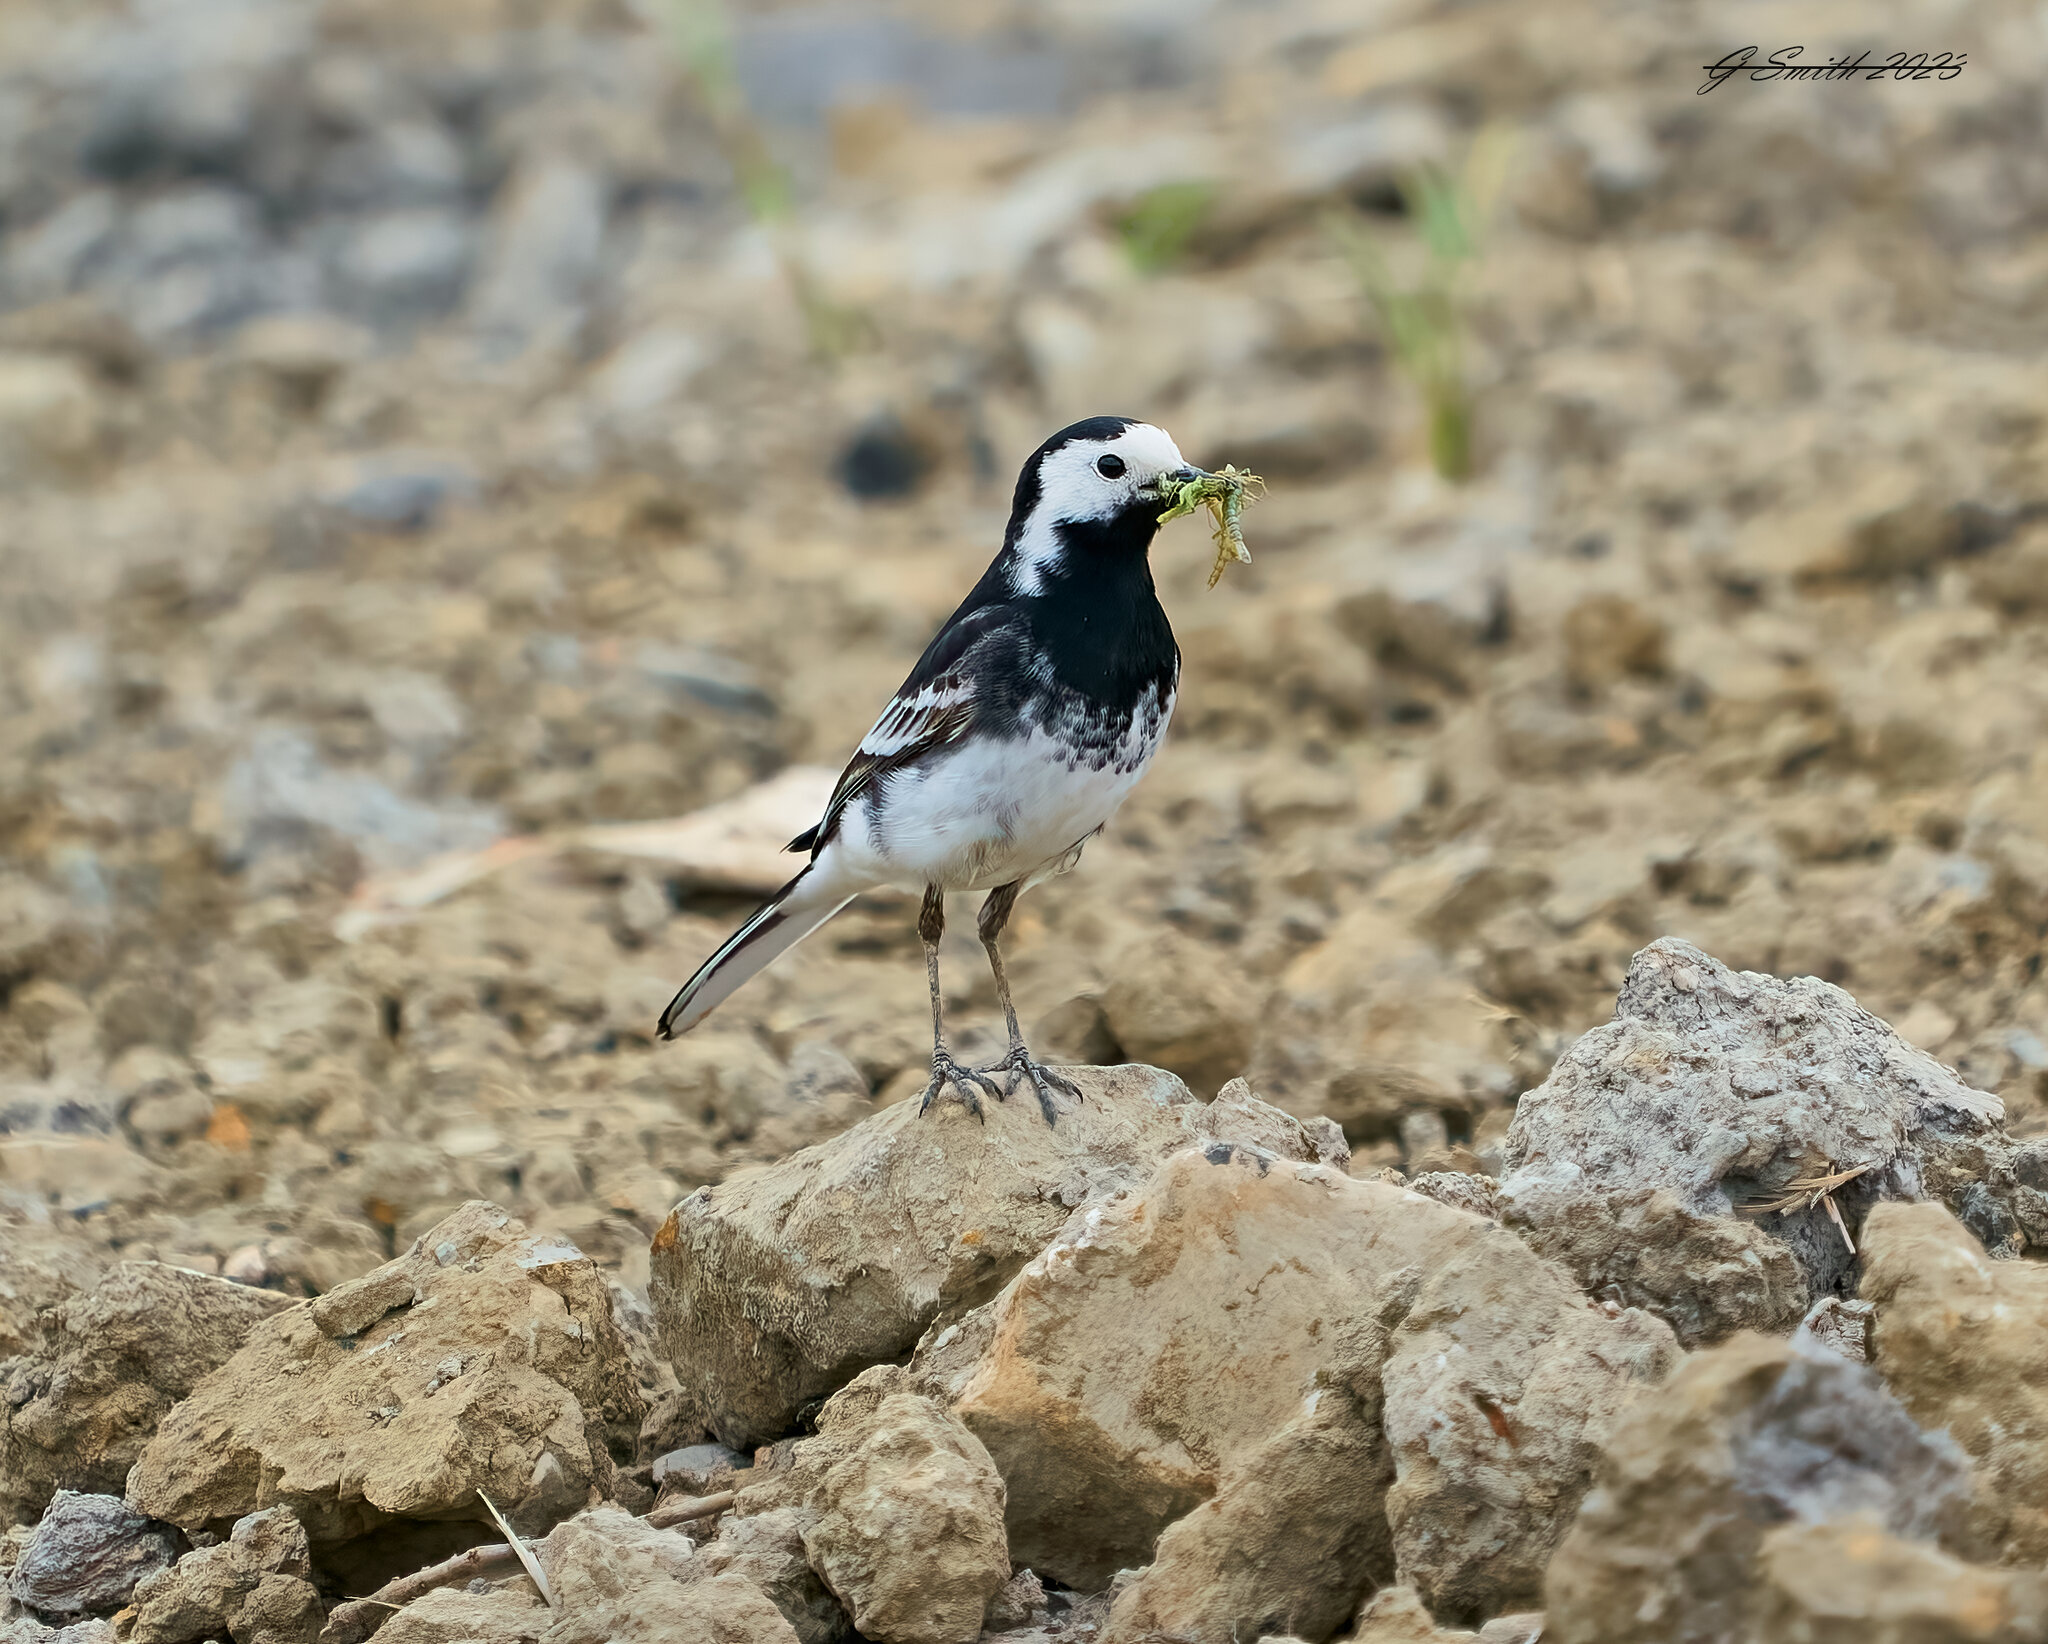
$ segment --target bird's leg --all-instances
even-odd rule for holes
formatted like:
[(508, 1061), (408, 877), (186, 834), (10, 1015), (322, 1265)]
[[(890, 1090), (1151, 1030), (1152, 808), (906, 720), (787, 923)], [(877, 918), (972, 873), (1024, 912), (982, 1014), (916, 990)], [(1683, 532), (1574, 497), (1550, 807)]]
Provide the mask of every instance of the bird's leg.
[(1021, 887), (1018, 881), (993, 889), (982, 907), (978, 923), (979, 934), (988, 955), (1005, 1018), (1010, 1049), (1006, 1057), (979, 1071), (986, 1073), (1003, 1070), (1009, 1073), (1009, 1090), (1013, 1092), (1020, 1077), (1030, 1082), (1049, 1127), (1057, 1121), (1051, 1095), (1055, 1091), (1079, 1101), (1085, 1099), (1077, 1083), (1032, 1058), (1022, 1035), (998, 944)]
[(985, 1123), (978, 1087), (1001, 1099), (1007, 1093), (979, 1071), (962, 1067), (951, 1056), (945, 1040), (938, 962), (938, 946), (944, 924), (943, 893), (937, 885), (927, 885), (917, 925), (925, 952), (932, 1007), (934, 1043), (931, 1078), (918, 1111), (923, 1115), (946, 1085), (952, 1085), (970, 1112)]

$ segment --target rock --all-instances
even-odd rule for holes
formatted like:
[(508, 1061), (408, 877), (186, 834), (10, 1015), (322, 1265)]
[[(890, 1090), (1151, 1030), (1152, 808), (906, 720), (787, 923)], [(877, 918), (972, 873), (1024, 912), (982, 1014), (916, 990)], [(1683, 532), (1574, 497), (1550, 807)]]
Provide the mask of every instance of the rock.
[(286, 727), (270, 725), (254, 731), (247, 753), (231, 765), (221, 785), (223, 848), (240, 860), (251, 860), (285, 840), (302, 837), (307, 829), (326, 829), (342, 836), (374, 867), (410, 866), (440, 852), (484, 847), (503, 832), (498, 818), (490, 809), (452, 800), (439, 806), (407, 798), (363, 771), (331, 768), (308, 738)]
[(418, 1299), (411, 1276), (402, 1265), (389, 1265), (332, 1289), (310, 1303), (309, 1312), (320, 1333), (330, 1338), (353, 1337), (394, 1310), (410, 1307)]
[(936, 463), (929, 441), (923, 440), (894, 413), (885, 409), (873, 415), (855, 429), (833, 463), (834, 475), (850, 495), (863, 501), (893, 500), (913, 496)]
[(852, 1445), (827, 1468), (811, 1499), (817, 1517), (802, 1533), (811, 1564), (850, 1614), (858, 1632), (883, 1644), (974, 1644), (989, 1600), (1011, 1577), (1003, 1526), (1004, 1486), (985, 1448), (956, 1417), (916, 1392), (896, 1392), (882, 1399), (872, 1413), (827, 1407), (819, 1431), (831, 1438), (837, 1425), (859, 1423)]
[(226, 1630), (236, 1644), (313, 1644), (321, 1629), (323, 1608), (310, 1579), (310, 1550), (304, 1529), (287, 1508), (273, 1507), (237, 1520), (227, 1541), (187, 1555), (183, 1560), (148, 1577), (135, 1590), (135, 1618), (129, 1637), (133, 1644), (182, 1644)]
[(1507, 1143), (1503, 1191), (1511, 1224), (1595, 1291), (1616, 1284), (1623, 1300), (1665, 1316), (1688, 1342), (1712, 1342), (1739, 1328), (1786, 1329), (1819, 1297), (1846, 1288), (1853, 1264), (1844, 1237), (1823, 1209), (1801, 1201), (1749, 1224), (1732, 1220), (1737, 1209), (1791, 1201), (1802, 1183), (1841, 1175), (1832, 1197), (1852, 1234), (1879, 1199), (1963, 1198), (1974, 1185), (2011, 1200), (2036, 1191), (2012, 1181), (1998, 1098), (1972, 1089), (1827, 982), (1734, 972), (1687, 943), (1666, 937), (1635, 955), (1610, 1024), (1587, 1033), (1561, 1057), (1548, 1081), (1520, 1099)]
[(721, 1520), (717, 1538), (700, 1549), (692, 1562), (705, 1575), (739, 1574), (768, 1597), (794, 1629), (801, 1644), (846, 1644), (853, 1638), (853, 1625), (842, 1605), (810, 1565), (801, 1527), (807, 1514), (793, 1507), (746, 1516), (729, 1515)]
[(139, 1581), (174, 1562), (178, 1554), (177, 1532), (129, 1509), (118, 1497), (58, 1490), (14, 1568), (10, 1585), (17, 1601), (39, 1612), (63, 1616), (115, 1611), (127, 1603)]
[(1213, 945), (1201, 943), (1170, 929), (1161, 929), (1122, 949), (1109, 966), (1112, 979), (1101, 1001), (1109, 1030), (1127, 1057), (1167, 1069), (1199, 1091), (1216, 1089), (1243, 1072), (1250, 1056), (1256, 995)]
[(331, 499), (331, 506), (352, 523), (371, 529), (399, 533), (419, 532), (431, 527), (448, 503), (474, 497), (478, 485), (473, 474), (463, 464), (436, 459), (376, 466)]
[(2048, 612), (2048, 532), (2038, 524), (2023, 534), (2015, 545), (1975, 567), (1971, 575), (1973, 597), (2014, 617), (2031, 617), (2037, 621)]
[(1628, 675), (1651, 676), (1663, 671), (1666, 631), (1663, 623), (1620, 595), (1602, 594), (1584, 599), (1565, 615), (1562, 633), (1566, 652), (1565, 675), (1575, 692), (1595, 696)]
[(409, 1286), (416, 1299), (350, 1335), (328, 1336), (306, 1303), (268, 1320), (159, 1427), (128, 1480), (130, 1501), (190, 1531), (231, 1518), (266, 1500), (282, 1500), (297, 1509), (317, 1545), (345, 1541), (396, 1518), (469, 1517), (480, 1490), (532, 1533), (583, 1504), (592, 1485), (608, 1492), (615, 1476), (614, 1451), (629, 1459), (645, 1409), (602, 1275), (574, 1246), (554, 1236), (533, 1236), (496, 1206), (472, 1201), (422, 1236), (403, 1257), (352, 1285), (336, 1323), (355, 1320)]
[(1353, 1152), (1341, 1129), (1333, 1120), (1322, 1116), (1299, 1120), (1259, 1098), (1245, 1078), (1233, 1078), (1221, 1087), (1215, 1099), (1194, 1119), (1195, 1133), (1206, 1139), (1248, 1143), (1273, 1153), (1276, 1157), (1323, 1164), (1341, 1173), (1348, 1170)]
[[(614, 1508), (598, 1508), (557, 1524), (536, 1552), (555, 1597), (555, 1609), (524, 1614), (504, 1602), (497, 1637), (521, 1637), (532, 1622), (540, 1623), (539, 1637), (547, 1644), (664, 1644), (684, 1640), (709, 1644), (797, 1644), (798, 1635), (763, 1590), (734, 1567), (709, 1572), (687, 1536), (676, 1530), (661, 1530)], [(427, 1633), (422, 1625), (421, 1640), (476, 1636), (468, 1633)], [(408, 1607), (408, 1614), (422, 1607), (424, 1599)]]
[(537, 1554), (553, 1591), (560, 1620), (545, 1635), (552, 1644), (602, 1644), (610, 1638), (632, 1636), (679, 1599), (682, 1587), (695, 1578), (692, 1541), (678, 1529), (660, 1529), (615, 1508), (598, 1508), (566, 1520), (551, 1531)]
[(1764, 1537), (1758, 1557), (1757, 1635), (1776, 1644), (1972, 1644), (2048, 1640), (2048, 1575), (1969, 1565), (1935, 1547), (1889, 1534), (1868, 1515), (1853, 1515), (1842, 1523), (1780, 1525)]
[(0, 473), (13, 483), (84, 478), (108, 454), (109, 418), (100, 393), (84, 365), (63, 355), (0, 351)]
[(238, 1644), (316, 1644), (322, 1631), (325, 1609), (318, 1588), (308, 1581), (287, 1575), (265, 1575), (247, 1595), (229, 1625), (230, 1637)]
[(1011, 1556), (1080, 1590), (1100, 1589), (1117, 1569), (1146, 1563), (1158, 1533), (1215, 1494), (1227, 1476), (1302, 1414), (1302, 1402), (1339, 1355), (1344, 1319), (1379, 1318), (1388, 1331), (1383, 1425), (1397, 1479), (1384, 1507), (1400, 1569), (1444, 1606), (1496, 1607), (1534, 1589), (1544, 1558), (1574, 1507), (1601, 1435), (1638, 1380), (1660, 1376), (1674, 1354), (1669, 1331), (1637, 1311), (1612, 1320), (1586, 1306), (1560, 1273), (1501, 1228), (1391, 1186), (1220, 1140), (1170, 1158), (1148, 1185), (1082, 1212), (974, 1321), (984, 1346), (974, 1362), (944, 1377), (958, 1413), (987, 1446), (1006, 1482)]
[(151, 1262), (123, 1262), (112, 1268), (95, 1288), (58, 1308), (47, 1356), (14, 1366), (0, 1410), (0, 1510), (33, 1519), (58, 1489), (118, 1494), (163, 1415), (234, 1354), (254, 1329), (290, 1305), (290, 1298), (182, 1268)]
[(390, 325), (444, 309), (458, 297), (466, 281), (475, 249), (473, 232), (461, 213), (432, 207), (413, 207), (379, 212), (366, 220), (343, 242), (336, 266), (342, 292), (371, 323)]
[(1436, 1170), (1413, 1177), (1406, 1184), (1408, 1190), (1435, 1201), (1489, 1220), (1500, 1220), (1501, 1208), (1497, 1183), (1488, 1175)]
[[(1137, 1183), (1167, 1153), (1221, 1122), (1171, 1075), (1139, 1066), (1077, 1072), (1088, 1099), (1049, 1128), (1030, 1100), (988, 1103), (986, 1125), (951, 1107), (920, 1117), (913, 1101), (887, 1108), (830, 1140), (771, 1166), (738, 1172), (683, 1199), (653, 1238), (650, 1290), (664, 1345), (685, 1394), (697, 1399), (720, 1440), (742, 1449), (788, 1432), (802, 1406), (832, 1393), (866, 1367), (905, 1355), (935, 1318), (958, 1315), (986, 1300), (1053, 1237), (1071, 1209)], [(1296, 1122), (1259, 1103), (1274, 1136), (1291, 1136), (1295, 1157), (1315, 1158), (1317, 1144)], [(1229, 1122), (1246, 1124), (1248, 1109), (1232, 1104)]]
[(361, 332), (330, 315), (310, 312), (259, 318), (244, 326), (234, 338), (233, 355), (246, 369), (266, 380), (280, 405), (305, 413), (317, 410), (347, 369), (367, 354), (369, 339)]
[(1588, 1308), (1556, 1265), (1523, 1258), (1524, 1245), (1489, 1223), (1475, 1236), (1464, 1218), (1465, 1237), (1446, 1248), (1439, 1242), (1391, 1337), (1391, 1355), (1382, 1373), (1384, 1425), (1397, 1470), (1386, 1504), (1401, 1578), (1415, 1585), (1435, 1614), (1469, 1621), (1534, 1601), (1540, 1594), (1543, 1568), (1571, 1521), (1612, 1423), (1643, 1386), (1662, 1380), (1679, 1358), (1669, 1329), (1633, 1307), (1613, 1314)]
[(1135, 1644), (1161, 1637), (1192, 1644), (1232, 1644), (1238, 1639), (1282, 1632), (1324, 1640), (1352, 1617), (1361, 1590), (1391, 1578), (1395, 1564), (1383, 1503), (1393, 1476), (1392, 1459), (1381, 1431), (1379, 1372), (1387, 1347), (1384, 1329), (1370, 1319), (1353, 1329), (1304, 1401), (1303, 1413), (1237, 1463), (1222, 1479), (1214, 1496), (1165, 1529), (1151, 1563), (1116, 1600), (1102, 1644)]
[(488, 347), (511, 353), (533, 340), (570, 331), (580, 316), (587, 288), (598, 273), (607, 212), (607, 183), (601, 172), (558, 153), (548, 153), (523, 165), (499, 193), (486, 257), (475, 283), (471, 314)]
[[(80, 1218), (118, 1206), (133, 1207), (149, 1199), (159, 1180), (152, 1164), (119, 1136), (67, 1133), (62, 1129), (28, 1128), (10, 1135), (0, 1135), (0, 1181), (10, 1195)], [(98, 1116), (90, 1106), (65, 1100), (59, 1104), (85, 1116), (84, 1123), (96, 1123)], [(13, 1105), (8, 1101), (21, 1087), (0, 1092), (0, 1108)]]
[(1034, 1615), (1045, 1608), (1046, 1594), (1042, 1583), (1033, 1571), (1025, 1569), (1019, 1571), (991, 1599), (984, 1616), (984, 1630), (989, 1633), (1013, 1630), (1029, 1625)]
[(544, 1644), (611, 1644), (670, 1644), (677, 1639), (706, 1644), (795, 1644), (797, 1637), (789, 1622), (767, 1597), (737, 1574), (710, 1577), (685, 1588), (666, 1611), (653, 1615), (638, 1615), (614, 1634), (585, 1634), (557, 1629), (545, 1635)]
[(1659, 1187), (1588, 1194), (1573, 1173), (1526, 1171), (1510, 1178), (1500, 1199), (1500, 1214), (1533, 1248), (1565, 1266), (1588, 1293), (1613, 1296), (1653, 1312), (1670, 1324), (1682, 1345), (1692, 1347), (1717, 1341), (1739, 1327), (1781, 1332), (1803, 1315), (1808, 1300), (1808, 1283), (1792, 1250), (1751, 1222), (1693, 1212), (1669, 1189)]
[(1437, 1626), (1414, 1588), (1398, 1584), (1376, 1591), (1359, 1611), (1351, 1638), (1354, 1644), (1537, 1644), (1546, 1634), (1546, 1618), (1542, 1612), (1523, 1612), (1494, 1618), (1475, 1632)]
[(1474, 649), (1490, 623), (1497, 621), (1493, 602), (1499, 597), (1498, 580), (1473, 563), (1460, 563), (1446, 585), (1427, 586), (1428, 574), (1413, 587), (1393, 592), (1383, 587), (1347, 596), (1338, 602), (1333, 613), (1339, 629), (1383, 665), (1420, 675), (1461, 693), (1472, 687), (1475, 662)]
[(730, 1487), (734, 1472), (751, 1467), (751, 1457), (717, 1444), (698, 1444), (667, 1452), (656, 1459), (651, 1466), (652, 1481), (657, 1488), (671, 1488), (682, 1494), (699, 1495)]
[(753, 1129), (750, 1146), (761, 1157), (781, 1157), (842, 1132), (875, 1110), (868, 1082), (859, 1069), (843, 1052), (828, 1044), (812, 1043), (795, 1046), (780, 1090), (774, 1092)]
[(100, 1264), (67, 1242), (51, 1237), (35, 1238), (27, 1227), (9, 1224), (4, 1245), (0, 1245), (0, 1361), (50, 1351), (46, 1330), (55, 1331), (58, 1306), (94, 1285), (102, 1273)]
[(648, 1395), (649, 1412), (644, 1421), (637, 1450), (640, 1455), (664, 1455), (692, 1446), (704, 1436), (706, 1423), (696, 1397), (686, 1393), (674, 1383), (672, 1370), (667, 1370), (666, 1361), (657, 1361), (666, 1373), (662, 1384)]
[(528, 1583), (479, 1594), (460, 1587), (440, 1587), (411, 1602), (378, 1628), (376, 1637), (393, 1644), (536, 1644), (555, 1618)]
[(1358, 1612), (1352, 1635), (1354, 1644), (1476, 1644), (1479, 1635), (1469, 1631), (1439, 1628), (1413, 1587), (1404, 1584), (1384, 1587), (1370, 1596)]
[(1802, 1320), (1796, 1335), (1798, 1341), (1819, 1347), (1855, 1363), (1868, 1362), (1867, 1331), (1874, 1308), (1870, 1302), (1828, 1297), (1816, 1303)]
[(0, 1622), (0, 1644), (119, 1644), (120, 1635), (112, 1622), (102, 1619), (88, 1619), (55, 1629), (47, 1628), (26, 1616), (11, 1623)]
[(1391, 871), (1373, 886), (1368, 900), (1336, 921), (1325, 938), (1290, 961), (1260, 1018), (1253, 1062), (1255, 1081), (1289, 1112), (1328, 1112), (1355, 1145), (1393, 1139), (1410, 1113), (1429, 1112), (1469, 1118), (1513, 1089), (1498, 1020), (1475, 1002), (1471, 979), (1444, 956), (1468, 941), (1480, 912), (1491, 913), (1530, 890), (1519, 875), (1493, 863), (1484, 847), (1460, 847)]
[(1884, 1204), (1873, 1209), (1864, 1229), (1866, 1269), (1859, 1294), (1876, 1308), (1870, 1334), (1876, 1369), (1922, 1426), (1944, 1429), (1975, 1461), (1979, 1495), (1973, 1514), (1976, 1533), (2000, 1563), (2040, 1566), (2048, 1557), (2048, 1362), (2048, 1270), (2033, 1262), (1991, 1262), (1973, 1235), (1939, 1205)]
[[(77, 983), (92, 966), (100, 950), (100, 931), (69, 902), (24, 873), (0, 868), (0, 973), (15, 977), (44, 976)], [(19, 986), (13, 997), (19, 1005)]]
[(0, 318), (0, 349), (47, 355), (68, 355), (82, 361), (103, 383), (133, 385), (144, 376), (151, 362), (149, 347), (118, 313), (91, 297), (82, 295), (50, 300), (14, 310)]
[(1871, 1372), (1827, 1352), (1745, 1333), (1689, 1359), (1665, 1387), (1642, 1400), (1616, 1424), (1577, 1522), (1552, 1561), (1546, 1583), (1548, 1627), (1565, 1644), (1621, 1644), (1781, 1636), (1762, 1629), (1758, 1560), (1771, 1524), (1824, 1525), (1861, 1513), (1883, 1534), (1920, 1542), (1963, 1530), (1971, 1479), (1963, 1453), (1946, 1436), (1925, 1434)]

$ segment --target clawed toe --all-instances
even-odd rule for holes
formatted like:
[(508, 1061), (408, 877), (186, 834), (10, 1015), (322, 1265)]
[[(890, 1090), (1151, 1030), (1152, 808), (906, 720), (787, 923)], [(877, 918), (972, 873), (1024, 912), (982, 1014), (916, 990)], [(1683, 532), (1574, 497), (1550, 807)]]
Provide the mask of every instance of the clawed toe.
[(1020, 1079), (1030, 1082), (1047, 1124), (1051, 1126), (1057, 1123), (1057, 1111), (1051, 1099), (1054, 1092), (1078, 1102), (1085, 1101), (1085, 1096), (1079, 1085), (1068, 1076), (1038, 1061), (1029, 1054), (1028, 1047), (1020, 1044), (1012, 1049), (1008, 1056), (982, 1070), (986, 1073), (1007, 1072), (1009, 1076), (1008, 1092), (1014, 1093)]
[(985, 1124), (985, 1115), (979, 1096), (983, 1090), (1001, 1100), (1008, 1094), (980, 1070), (960, 1065), (946, 1053), (935, 1053), (932, 1062), (932, 1076), (920, 1104), (919, 1113), (923, 1115), (946, 1087), (950, 1085), (969, 1112)]

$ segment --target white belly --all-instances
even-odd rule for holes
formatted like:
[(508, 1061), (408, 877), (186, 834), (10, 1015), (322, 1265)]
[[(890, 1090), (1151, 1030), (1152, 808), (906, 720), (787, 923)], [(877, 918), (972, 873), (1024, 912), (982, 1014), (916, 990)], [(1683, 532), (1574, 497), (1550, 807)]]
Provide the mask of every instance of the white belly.
[(882, 794), (865, 797), (842, 820), (840, 841), (845, 869), (879, 884), (916, 892), (928, 884), (955, 891), (982, 890), (1051, 873), (1082, 843), (1106, 823), (1143, 776), (1164, 729), (1163, 717), (1147, 726), (1142, 717), (1132, 726), (1132, 743), (1097, 768), (1041, 729), (1002, 742), (972, 741), (890, 778)]

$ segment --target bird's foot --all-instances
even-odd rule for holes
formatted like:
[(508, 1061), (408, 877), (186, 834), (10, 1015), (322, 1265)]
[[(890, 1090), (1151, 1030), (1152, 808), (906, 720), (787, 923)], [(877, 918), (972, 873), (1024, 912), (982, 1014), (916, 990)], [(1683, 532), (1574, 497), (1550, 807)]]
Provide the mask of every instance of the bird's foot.
[(981, 1069), (981, 1073), (1007, 1072), (1009, 1076), (1008, 1093), (1014, 1093), (1020, 1079), (1030, 1082), (1048, 1126), (1056, 1125), (1057, 1113), (1051, 1098), (1054, 1093), (1066, 1096), (1077, 1102), (1085, 1101), (1085, 1094), (1074, 1080), (1032, 1057), (1026, 1045), (1019, 1043), (1012, 1048), (1006, 1057)]
[(932, 1058), (932, 1075), (919, 1108), (920, 1115), (925, 1113), (949, 1084), (972, 1115), (986, 1123), (979, 1095), (983, 1090), (1001, 1100), (1008, 1094), (981, 1071), (958, 1064), (945, 1049), (937, 1049)]

